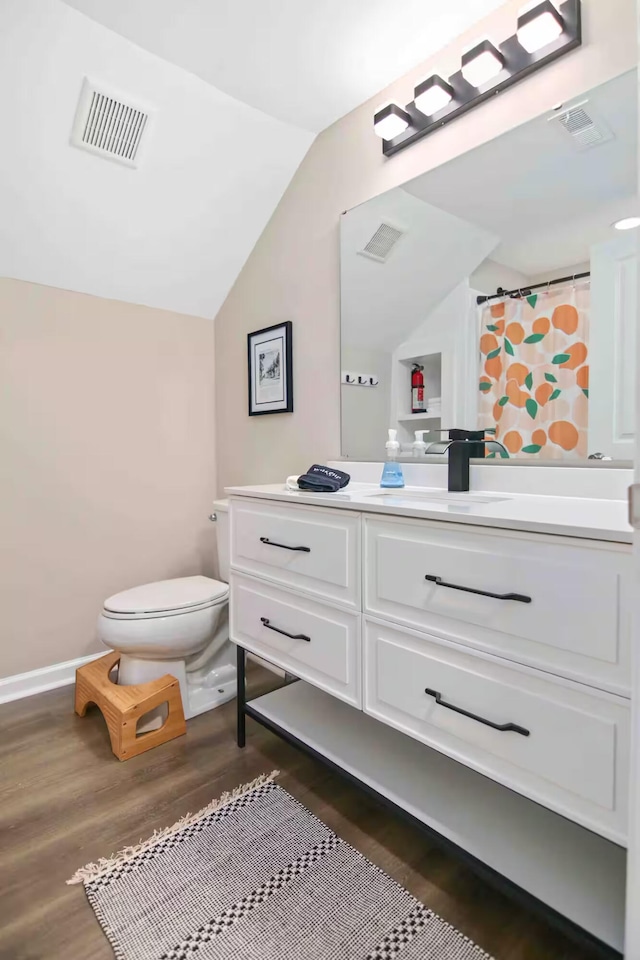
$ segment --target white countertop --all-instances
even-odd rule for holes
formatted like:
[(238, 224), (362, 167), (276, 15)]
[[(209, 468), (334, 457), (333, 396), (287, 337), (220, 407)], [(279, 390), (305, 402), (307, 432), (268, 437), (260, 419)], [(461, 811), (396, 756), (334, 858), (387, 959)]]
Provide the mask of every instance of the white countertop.
[[(408, 487), (398, 490), (384, 490), (376, 484), (351, 482), (345, 490), (335, 493), (315, 493), (289, 490), (282, 484), (230, 487), (225, 492), (230, 497), (246, 497), (407, 517), (625, 543), (632, 543), (632, 529), (628, 523), (628, 508), (626, 500), (597, 499), (484, 491), (450, 494), (441, 488)], [(453, 500), (428, 500), (430, 491), (439, 496), (451, 496)], [(473, 502), (472, 497), (496, 498), (490, 502)]]

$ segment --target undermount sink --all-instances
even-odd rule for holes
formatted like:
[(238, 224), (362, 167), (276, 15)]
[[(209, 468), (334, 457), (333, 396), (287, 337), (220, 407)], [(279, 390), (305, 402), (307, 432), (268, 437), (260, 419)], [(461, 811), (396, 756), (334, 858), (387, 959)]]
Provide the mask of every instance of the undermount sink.
[(416, 500), (429, 502), (445, 502), (465, 504), (488, 504), (502, 502), (511, 499), (510, 497), (496, 496), (466, 492), (455, 492), (443, 490), (426, 491), (416, 490), (407, 490), (403, 488), (394, 489), (388, 488), (361, 495), (367, 499), (378, 498), (394, 498), (395, 502), (409, 500)]

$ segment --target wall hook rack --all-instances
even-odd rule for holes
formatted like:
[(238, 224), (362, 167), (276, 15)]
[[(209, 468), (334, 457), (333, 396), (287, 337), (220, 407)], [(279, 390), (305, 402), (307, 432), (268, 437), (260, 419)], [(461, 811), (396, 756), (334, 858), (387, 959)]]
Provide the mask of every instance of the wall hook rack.
[(343, 384), (367, 387), (374, 387), (378, 385), (379, 381), (378, 377), (374, 374), (364, 373), (366, 374), (343, 371), (341, 377), (341, 381)]

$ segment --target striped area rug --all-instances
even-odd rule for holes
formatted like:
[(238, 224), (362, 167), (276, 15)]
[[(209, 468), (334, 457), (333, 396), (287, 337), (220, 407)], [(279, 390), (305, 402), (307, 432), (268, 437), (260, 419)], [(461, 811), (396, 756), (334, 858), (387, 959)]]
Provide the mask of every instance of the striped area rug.
[(84, 883), (87, 897), (118, 960), (491, 960), (490, 956), (435, 914), (333, 832), (274, 781), (276, 772), (241, 787), (134, 848), (80, 869), (68, 883)]

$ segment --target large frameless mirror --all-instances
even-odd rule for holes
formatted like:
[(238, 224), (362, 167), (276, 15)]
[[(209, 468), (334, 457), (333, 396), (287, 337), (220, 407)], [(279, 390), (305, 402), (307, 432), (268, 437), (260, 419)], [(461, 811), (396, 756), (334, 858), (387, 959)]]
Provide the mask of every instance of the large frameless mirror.
[(637, 78), (633, 70), (514, 130), (344, 214), (341, 220), (342, 334), (342, 455), (357, 460), (383, 459), (387, 428), (396, 428), (404, 457), (442, 453), (442, 432), (454, 427), (481, 431), (489, 439), (484, 454), (493, 460), (532, 459), (564, 463), (592, 459), (632, 460), (635, 437), (635, 339), (639, 231), (622, 222), (640, 216), (637, 185)]

